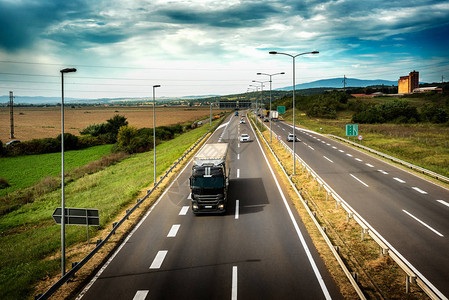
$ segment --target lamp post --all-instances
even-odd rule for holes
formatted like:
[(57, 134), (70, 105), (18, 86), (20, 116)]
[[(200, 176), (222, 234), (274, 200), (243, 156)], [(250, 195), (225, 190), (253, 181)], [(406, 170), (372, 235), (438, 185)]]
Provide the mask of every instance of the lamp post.
[[(260, 81), (252, 80), (252, 82), (255, 82), (260, 83), (261, 87), (260, 106), (262, 106), (263, 94), (263, 89), (264, 85), (263, 84), (269, 81)], [(261, 125), (262, 127), (262, 123), (261, 121)]]
[(274, 51), (270, 51), (269, 54), (276, 54), (285, 55), (291, 57), (292, 57), (293, 63), (293, 114), (293, 175), (296, 175), (295, 166), (296, 165), (295, 160), (295, 154), (296, 156), (295, 147), (296, 140), (295, 131), (295, 58), (302, 55), (309, 54), (318, 54), (319, 52), (320, 51), (315, 51), (300, 53), (301, 54), (291, 55), (291, 54)]
[(64, 178), (64, 74), (67, 73), (76, 72), (76, 68), (67, 68), (60, 70), (61, 76), (62, 89), (61, 106), (61, 271), (63, 277), (65, 274), (65, 201)]
[[(270, 77), (270, 81), (269, 79), (270, 85), (270, 103), (269, 114), (271, 114), (272, 106), (271, 108), (272, 98), (272, 76), (278, 75), (285, 74), (285, 72), (282, 72), (273, 74), (261, 73), (257, 73), (257, 75), (266, 75)], [(270, 115), (269, 119), (270, 125), (270, 144), (272, 141), (272, 119)]]
[(156, 146), (155, 127), (155, 104), (156, 106), (155, 99), (155, 89), (161, 86), (159, 85), (153, 85), (153, 143), (154, 161), (154, 186), (156, 186)]
[[(255, 111), (256, 125), (256, 127), (258, 122), (257, 113), (258, 108), (257, 105), (257, 96), (256, 98), (256, 104)], [(257, 93), (259, 88), (258, 86), (254, 85), (248, 85), (251, 87), (255, 89), (255, 93)]]

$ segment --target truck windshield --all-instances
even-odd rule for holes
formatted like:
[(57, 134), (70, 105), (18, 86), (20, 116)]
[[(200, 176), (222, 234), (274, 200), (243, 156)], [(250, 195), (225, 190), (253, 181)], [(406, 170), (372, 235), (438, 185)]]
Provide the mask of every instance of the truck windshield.
[(205, 167), (201, 168), (197, 168), (193, 170), (192, 183), (192, 188), (220, 188), (224, 187), (224, 181), (223, 168), (221, 167), (216, 168), (212, 167)]
[(221, 188), (224, 186), (224, 182), (223, 177), (193, 177), (193, 183), (192, 187), (195, 188)]

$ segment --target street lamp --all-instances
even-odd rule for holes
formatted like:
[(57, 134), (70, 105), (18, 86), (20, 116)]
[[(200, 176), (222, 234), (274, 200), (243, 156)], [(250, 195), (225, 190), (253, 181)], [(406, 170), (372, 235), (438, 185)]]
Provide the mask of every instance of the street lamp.
[(62, 89), (61, 114), (61, 169), (61, 227), (61, 266), (62, 276), (66, 275), (65, 274), (65, 201), (64, 178), (64, 74), (67, 73), (76, 72), (76, 68), (67, 68), (60, 70), (61, 76)]
[[(258, 111), (257, 104), (257, 96), (256, 98), (256, 104), (255, 111), (256, 123), (256, 127), (258, 122), (257, 115), (257, 109)], [(248, 85), (256, 90), (254, 92), (257, 94), (257, 93), (259, 89), (259, 87), (255, 85)]]
[[(255, 82), (260, 83), (261, 87), (260, 106), (262, 106), (263, 94), (263, 87), (264, 87), (263, 83), (269, 82), (267, 81), (260, 81), (252, 80), (252, 82)], [(261, 121), (261, 125), (262, 127), (262, 123)], [(257, 97), (256, 100), (257, 102)], [(256, 114), (257, 116), (257, 111)], [(261, 115), (263, 115), (262, 113)]]
[(155, 104), (156, 106), (155, 99), (155, 88), (162, 87), (159, 85), (153, 85), (153, 143), (154, 161), (154, 186), (156, 186), (156, 147), (155, 126)]
[[(269, 79), (270, 85), (270, 103), (269, 114), (271, 114), (272, 106), (271, 108), (272, 100), (272, 76), (278, 75), (285, 74), (285, 72), (282, 72), (273, 74), (261, 73), (257, 73), (257, 75), (266, 75), (270, 77), (270, 81)], [(272, 141), (272, 119), (270, 115), (269, 119), (270, 125), (270, 144)]]
[(296, 175), (296, 171), (295, 164), (296, 166), (295, 159), (295, 154), (296, 156), (295, 147), (296, 140), (295, 131), (295, 58), (302, 55), (309, 54), (317, 54), (320, 52), (318, 51), (306, 52), (294, 55), (289, 54), (275, 51), (270, 51), (269, 54), (277, 54), (284, 55), (292, 57), (293, 61), (293, 175)]

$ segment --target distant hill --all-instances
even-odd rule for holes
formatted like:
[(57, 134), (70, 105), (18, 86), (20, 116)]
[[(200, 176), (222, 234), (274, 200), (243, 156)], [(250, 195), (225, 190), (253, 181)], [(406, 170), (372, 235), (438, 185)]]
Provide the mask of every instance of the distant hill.
[[(334, 78), (330, 79), (324, 79), (311, 82), (307, 83), (299, 84), (295, 85), (295, 89), (300, 90), (300, 89), (321, 88), (343, 88), (343, 78)], [(398, 82), (396, 81), (392, 81), (379, 79), (373, 80), (364, 80), (352, 78), (346, 78), (346, 88), (353, 87), (382, 86), (380, 85), (391, 86), (397, 86)], [(292, 85), (287, 87), (279, 88), (276, 90), (284, 90), (282, 91), (292, 90)]]

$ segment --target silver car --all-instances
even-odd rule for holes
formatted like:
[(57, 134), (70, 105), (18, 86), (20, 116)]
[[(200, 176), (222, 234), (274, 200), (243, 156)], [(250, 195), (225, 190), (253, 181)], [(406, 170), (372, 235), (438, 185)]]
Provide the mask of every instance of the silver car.
[(242, 142), (250, 142), (250, 136), (247, 134), (241, 134), (239, 138), (239, 141)]
[(291, 133), (289, 135), (288, 133), (287, 141), (289, 142), (293, 142), (295, 139), (295, 142), (300, 142), (300, 139)]

